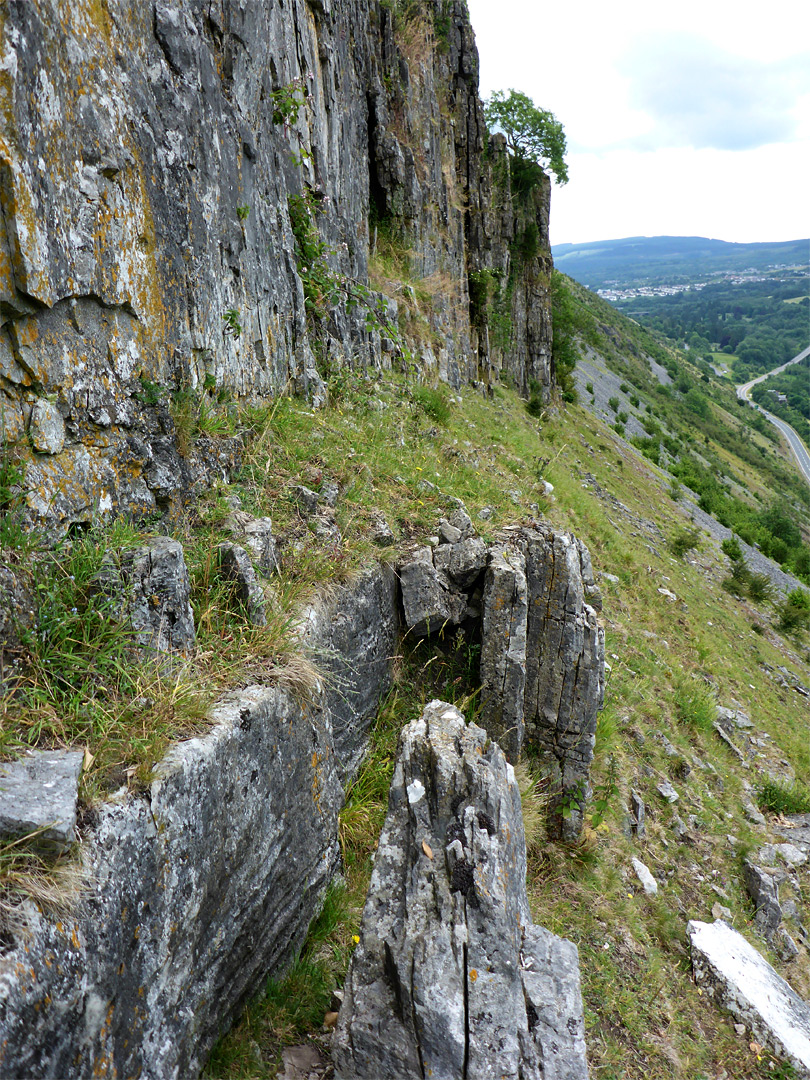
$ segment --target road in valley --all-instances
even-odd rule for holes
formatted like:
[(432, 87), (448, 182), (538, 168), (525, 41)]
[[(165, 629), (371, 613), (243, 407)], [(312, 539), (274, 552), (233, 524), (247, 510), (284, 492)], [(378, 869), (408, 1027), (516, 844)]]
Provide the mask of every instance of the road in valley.
[(790, 366), (801, 361), (810, 354), (810, 346), (786, 363), (756, 378), (745, 384), (737, 385), (736, 390), (738, 398), (751, 404), (761, 412), (785, 437), (801, 472), (805, 479), (810, 485), (810, 454), (796, 431), (788, 424), (752, 401), (750, 394), (752, 387), (772, 375), (783, 371)]

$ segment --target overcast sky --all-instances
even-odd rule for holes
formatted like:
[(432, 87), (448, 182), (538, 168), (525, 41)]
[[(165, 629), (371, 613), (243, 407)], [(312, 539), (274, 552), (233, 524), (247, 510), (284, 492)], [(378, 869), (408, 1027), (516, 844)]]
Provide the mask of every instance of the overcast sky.
[(810, 236), (810, 8), (809, 0), (766, 0), (755, 5), (732, 0), (523, 0), (467, 0), (481, 57), (481, 95), (512, 87), (529, 95), (538, 106), (552, 111), (564, 125), (568, 141), (569, 184), (552, 188), (551, 243), (579, 242), (639, 235), (694, 235), (740, 242), (791, 240)]

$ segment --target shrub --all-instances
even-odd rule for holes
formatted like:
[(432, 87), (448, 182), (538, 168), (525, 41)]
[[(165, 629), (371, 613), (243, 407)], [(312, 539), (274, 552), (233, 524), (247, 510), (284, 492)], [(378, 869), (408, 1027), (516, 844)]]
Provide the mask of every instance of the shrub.
[(684, 680), (676, 686), (674, 700), (677, 715), (680, 720), (699, 730), (710, 731), (717, 715), (716, 701), (712, 689), (706, 685), (701, 685)]
[(608, 399), (608, 404), (612, 411), (617, 412), (620, 403), (618, 397), (613, 396)]
[(788, 594), (780, 610), (780, 617), (778, 625), (779, 630), (785, 632), (796, 632), (810, 628), (810, 593), (798, 587)]
[(698, 529), (694, 527), (683, 527), (675, 532), (671, 538), (668, 545), (673, 554), (680, 558), (684, 556), (688, 551), (692, 550), (698, 546), (700, 541), (700, 533)]
[(743, 555), (738, 538), (734, 534), (732, 536), (723, 540), (721, 546), (722, 551), (726, 554), (731, 561), (735, 563), (743, 561)]

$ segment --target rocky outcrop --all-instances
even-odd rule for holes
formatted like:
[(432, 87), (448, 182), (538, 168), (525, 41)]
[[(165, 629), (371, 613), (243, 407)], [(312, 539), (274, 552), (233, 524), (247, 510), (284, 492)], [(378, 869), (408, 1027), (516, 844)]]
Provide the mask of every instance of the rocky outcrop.
[(171, 537), (156, 537), (140, 547), (124, 552), (120, 558), (119, 578), (107, 576), (113, 590), (112, 600), (119, 608), (123, 617), (130, 627), (138, 647), (146, 655), (170, 654), (185, 656), (193, 652), (197, 640), (190, 597), (191, 588), (182, 545)]
[(404, 730), (389, 799), (389, 809), (378, 848), (358, 946), (353, 955), (333, 1043), (337, 1077), (409, 1080), (426, 1076), (560, 1080), (585, 1080), (587, 1071), (576, 946), (531, 923), (525, 886), (526, 868), (520, 794), (511, 769), (499, 747), (448, 703), (434, 701)]
[(526, 676), (527, 626), (527, 591), (524, 556), (520, 551), (503, 547), (497, 547), (490, 551), (484, 587), (482, 611), (482, 647), (480, 663), (481, 697), (481, 724), (499, 744), (510, 761), (516, 761), (522, 748), (525, 730), (524, 715), (524, 696)]
[(810, 1078), (810, 1008), (778, 974), (746, 939), (719, 919), (712, 924), (695, 921), (689, 921), (687, 928), (691, 943), (692, 963), (697, 984), (711, 993), (717, 1003), (744, 1025), (755, 1039), (791, 1065), (798, 1077)]
[(528, 597), (528, 613), (525, 706), (526, 740), (539, 752), (552, 780), (549, 826), (553, 836), (574, 841), (581, 832), (594, 744), (597, 714), (604, 699), (604, 631), (598, 624), (596, 607), (601, 608), (601, 599), (594, 581), (590, 556), (584, 544), (573, 535), (542, 526), (524, 534), (519, 543), (525, 554)]
[(28, 902), (17, 911), (15, 937), (4, 936), (0, 961), (0, 1073), (5, 1077), (77, 1077), (95, 1074), (166, 1077), (196, 1075), (217, 1035), (231, 1022), (242, 1002), (271, 971), (279, 971), (300, 947), (326, 887), (338, 868), (337, 814), (343, 802), (342, 778), (354, 768), (371, 706), (389, 685), (395, 617), (390, 575), (372, 573), (334, 602), (325, 619), (323, 638), (326, 650), (356, 634), (358, 651), (367, 650), (368, 663), (355, 666), (351, 654), (342, 662), (340, 682), (304, 706), (279, 689), (254, 686), (231, 695), (213, 710), (211, 733), (176, 745), (156, 769), (154, 781), (143, 795), (123, 791), (97, 807), (83, 828), (84, 889), (72, 914), (50, 915)]
[[(513, 191), (503, 139), (488, 139), (477, 94), (477, 53), (463, 0), (423, 0), (398, 13), (376, 0), (288, 0), (283, 4), (124, 0), (112, 7), (64, 0), (33, 0), (4, 9), (0, 26), (4, 100), (0, 186), (0, 414), (5, 442), (17, 443), (26, 474), (23, 490), (28, 520), (55, 532), (127, 509), (137, 513), (174, 512), (196, 487), (226, 475), (239, 456), (239, 440), (178, 439), (175, 419), (183, 402), (266, 397), (290, 387), (324, 400), (313, 345), (322, 365), (411, 363), (452, 383), (490, 380), (503, 370), (525, 393), (535, 381), (547, 397), (551, 386), (547, 178), (527, 197)], [(418, 307), (378, 297), (369, 286), (368, 259), (384, 236), (400, 242), (431, 301)], [(305, 269), (299, 274), (296, 246), (307, 227), (317, 227), (335, 306), (314, 316)]]
[(601, 601), (587, 548), (572, 534), (557, 532), (544, 524), (507, 529), (508, 541), (487, 548), (483, 541), (448, 524), (440, 529), (439, 545), (415, 550), (399, 564), (404, 620), (408, 634), (416, 638), (434, 635), (467, 622), (481, 624), (481, 723), (514, 762), (526, 743), (539, 756), (550, 783), (549, 830), (551, 837), (574, 842), (582, 833), (597, 715), (604, 698), (604, 633), (596, 617)]

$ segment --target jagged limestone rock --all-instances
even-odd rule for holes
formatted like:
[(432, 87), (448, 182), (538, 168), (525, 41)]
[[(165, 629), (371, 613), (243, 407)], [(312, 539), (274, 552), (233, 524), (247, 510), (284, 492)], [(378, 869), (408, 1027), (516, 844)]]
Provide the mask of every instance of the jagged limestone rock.
[(19, 567), (0, 566), (0, 694), (13, 676), (15, 662), (21, 657), (23, 648), (23, 637), (35, 624), (35, 598), (23, 572)]
[(521, 533), (519, 543), (525, 554), (528, 595), (528, 615), (525, 702), (526, 739), (541, 756), (550, 773), (553, 785), (549, 819), (550, 835), (566, 840), (575, 840), (581, 835), (590, 764), (592, 760), (597, 714), (604, 699), (604, 634), (590, 600), (598, 597), (586, 545), (571, 534), (558, 532), (543, 525)]
[[(107, 1076), (190, 1077), (198, 1074), (216, 1037), (233, 1021), (245, 999), (273, 973), (280, 974), (302, 946), (325, 889), (339, 869), (338, 814), (344, 798), (340, 774), (349, 775), (370, 721), (371, 705), (389, 687), (396, 619), (392, 573), (374, 573), (337, 597), (321, 627), (313, 626), (311, 644), (317, 653), (321, 632), (327, 647), (356, 639), (356, 652), (342, 660), (342, 679), (303, 706), (278, 689), (254, 686), (230, 695), (212, 711), (213, 729), (174, 747), (156, 769), (156, 778), (146, 795), (123, 793), (96, 806), (83, 831), (85, 888), (76, 908), (69, 914), (49, 915), (26, 903), (17, 911), (20, 937), (5, 937), (0, 962), (0, 1075), (31, 1078)], [(366, 646), (376, 650), (367, 664), (356, 663)], [(388, 625), (376, 627), (380, 645), (369, 643), (374, 620)], [(343, 711), (339, 720), (330, 710), (337, 701)]]
[(63, 419), (56, 405), (40, 397), (34, 404), (31, 413), (29, 429), (29, 436), (33, 449), (40, 453), (57, 454), (63, 449), (65, 441), (65, 427)]
[(417, 1080), (422, 1077), (533, 1080), (585, 1080), (587, 1071), (576, 946), (531, 923), (525, 885), (526, 868), (520, 796), (512, 770), (499, 747), (452, 706), (435, 700), (404, 730), (357, 947), (353, 955), (333, 1043), (336, 1075), (343, 1080)]
[(196, 641), (193, 613), (190, 601), (190, 584), (181, 543), (169, 537), (156, 537), (137, 549), (124, 552), (121, 559), (120, 573), (126, 589), (125, 612), (139, 648), (149, 655), (168, 653), (183, 656), (193, 651)]
[(487, 559), (487, 544), (479, 537), (472, 537), (455, 543), (443, 543), (433, 551), (433, 563), (437, 571), (449, 578), (455, 587), (462, 590), (469, 589), (485, 568)]
[[(369, 209), (396, 222), (419, 277), (445, 274), (443, 296), (425, 309), (433, 344), (417, 351), (424, 365), (455, 386), (505, 372), (525, 395), (535, 380), (548, 400), (551, 388), (548, 210), (550, 183), (544, 175), (528, 199), (513, 199), (504, 139), (489, 139), (477, 90), (478, 58), (466, 6), (455, 3), (443, 16), (442, 48), (420, 48), (418, 79), (400, 43), (393, 13), (373, 0), (206, 5), (197, 0), (120, 0), (112, 10), (90, 3), (77, 19), (70, 0), (31, 0), (10, 6), (4, 23), (3, 64), (7, 79), (5, 204), (0, 237), (0, 369), (7, 406), (0, 414), (6, 439), (19, 439), (33, 388), (43, 387), (64, 422), (64, 437), (35, 423), (26, 474), (28, 517), (53, 533), (126, 509), (139, 514), (177, 511), (199, 483), (231, 468), (215, 452), (179, 454), (168, 403), (176, 391), (198, 392), (212, 381), (236, 400), (275, 395), (290, 386), (320, 405), (327, 398), (307, 326), (307, 296), (298, 272), (288, 197), (311, 190), (319, 205), (318, 226), (335, 272), (359, 283), (368, 281)], [(362, 305), (337, 304), (317, 346), (325, 363), (390, 367), (401, 347), (395, 302), (381, 297), (381, 330), (369, 330)], [(510, 281), (509, 344), (495, 345), (486, 303), (471, 324), (470, 281), (483, 270)], [(294, 121), (275, 123), (278, 102), (300, 90), (309, 98)], [(515, 237), (537, 238), (513, 266)], [(424, 131), (417, 156), (402, 132)]]
[(467, 603), (465, 596), (453, 588), (449, 580), (436, 569), (433, 563), (433, 553), (429, 547), (419, 548), (410, 558), (400, 564), (398, 569), (405, 624), (409, 634), (415, 640), (436, 634), (446, 627), (459, 625), (466, 617)]
[(231, 543), (224, 543), (219, 546), (219, 559), (220, 571), (225, 579), (234, 582), (239, 599), (244, 606), (250, 623), (256, 626), (263, 626), (267, 625), (266, 604), (264, 592), (259, 582), (248, 553), (241, 546)]
[(753, 1037), (772, 1051), (777, 1057), (788, 1061), (803, 1080), (810, 1078), (810, 1008), (778, 974), (746, 939), (721, 920), (711, 924), (697, 921), (689, 921), (687, 928), (691, 944), (692, 961), (696, 983), (710, 992), (720, 1007), (727, 1010), (748, 1029)]
[(270, 574), (281, 570), (281, 556), (272, 531), (272, 520), (268, 516), (247, 521), (243, 530), (245, 546), (249, 551), (253, 563), (264, 574)]
[(83, 751), (52, 750), (32, 752), (17, 760), (0, 762), (0, 837), (15, 839), (37, 832), (36, 843), (56, 852), (67, 849), (76, 839), (75, 827), (77, 818), (78, 784), (84, 757)]
[(743, 861), (743, 876), (746, 888), (755, 906), (755, 922), (765, 938), (770, 941), (780, 925), (782, 918), (782, 911), (779, 900), (778, 886), (775, 873), (769, 873), (749, 859)]
[(510, 761), (517, 762), (523, 742), (527, 612), (527, 589), (525, 571), (525, 559), (521, 552), (502, 547), (490, 549), (483, 594), (480, 670), (480, 722), (491, 737), (497, 741)]

